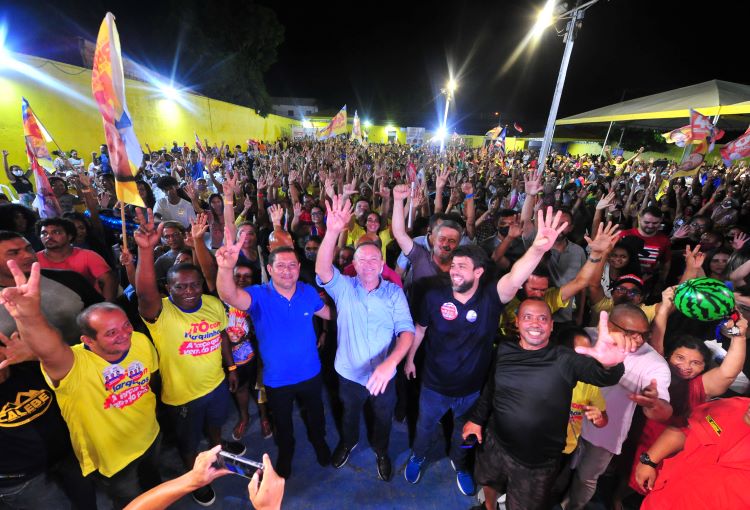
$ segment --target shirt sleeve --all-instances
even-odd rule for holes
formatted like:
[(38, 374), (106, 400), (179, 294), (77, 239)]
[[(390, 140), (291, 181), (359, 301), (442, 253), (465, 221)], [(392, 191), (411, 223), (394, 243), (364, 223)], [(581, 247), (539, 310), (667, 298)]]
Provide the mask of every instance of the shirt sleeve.
[(342, 276), (338, 269), (334, 265), (332, 268), (333, 276), (329, 282), (323, 283), (319, 276), (316, 274), (316, 283), (326, 291), (333, 298), (334, 302), (338, 304), (339, 300), (343, 297), (347, 289), (351, 287), (347, 277)]
[(414, 333), (415, 329), (414, 324), (405, 295), (402, 289), (398, 288), (396, 292), (394, 292), (393, 305), (393, 312), (394, 332), (397, 336), (403, 332), (409, 332)]

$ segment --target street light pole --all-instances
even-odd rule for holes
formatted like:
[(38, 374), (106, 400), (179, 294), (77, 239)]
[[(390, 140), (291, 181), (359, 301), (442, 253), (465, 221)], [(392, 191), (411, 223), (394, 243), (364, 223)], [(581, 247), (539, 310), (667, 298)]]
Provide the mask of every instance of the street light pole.
[(564, 34), (565, 47), (560, 68), (546, 127), (542, 145), (538, 160), (539, 166), (538, 173), (541, 174), (545, 170), (547, 157), (551, 147), (559, 105), (576, 34), (576, 26), (583, 17), (584, 11), (597, 2), (599, 0), (591, 0), (581, 5), (579, 0), (579, 5), (566, 13), (562, 14), (559, 18), (564, 18), (569, 15), (570, 16)]
[(450, 101), (451, 99), (452, 93), (450, 89), (445, 89), (446, 100), (442, 125), (443, 127), (443, 135), (440, 141), (440, 150), (441, 154), (444, 150), (445, 138), (447, 135), (447, 119)]

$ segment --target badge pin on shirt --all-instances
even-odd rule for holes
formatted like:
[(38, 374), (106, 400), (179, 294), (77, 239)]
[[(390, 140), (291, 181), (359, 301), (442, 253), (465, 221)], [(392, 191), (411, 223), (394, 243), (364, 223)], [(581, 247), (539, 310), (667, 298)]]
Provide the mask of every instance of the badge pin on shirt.
[(473, 310), (469, 310), (466, 315), (466, 320), (469, 322), (474, 323), (477, 319), (477, 315), (476, 311)]

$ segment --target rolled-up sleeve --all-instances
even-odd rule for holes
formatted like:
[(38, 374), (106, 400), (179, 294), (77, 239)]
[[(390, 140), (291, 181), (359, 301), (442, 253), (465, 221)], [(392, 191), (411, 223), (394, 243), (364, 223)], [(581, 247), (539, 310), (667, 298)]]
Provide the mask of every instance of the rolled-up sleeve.
[(409, 308), (408, 303), (403, 290), (399, 289), (393, 293), (393, 312), (394, 333), (397, 336), (403, 332), (409, 332), (414, 333), (415, 331), (414, 323)]

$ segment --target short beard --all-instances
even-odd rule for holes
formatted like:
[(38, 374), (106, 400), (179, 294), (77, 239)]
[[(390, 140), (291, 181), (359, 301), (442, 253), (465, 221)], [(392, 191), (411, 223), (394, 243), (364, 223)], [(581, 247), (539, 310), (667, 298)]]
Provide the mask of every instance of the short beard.
[(451, 289), (455, 292), (460, 293), (464, 293), (471, 289), (474, 284), (475, 280), (472, 279), (471, 281), (464, 281), (462, 284), (458, 285), (453, 284)]

